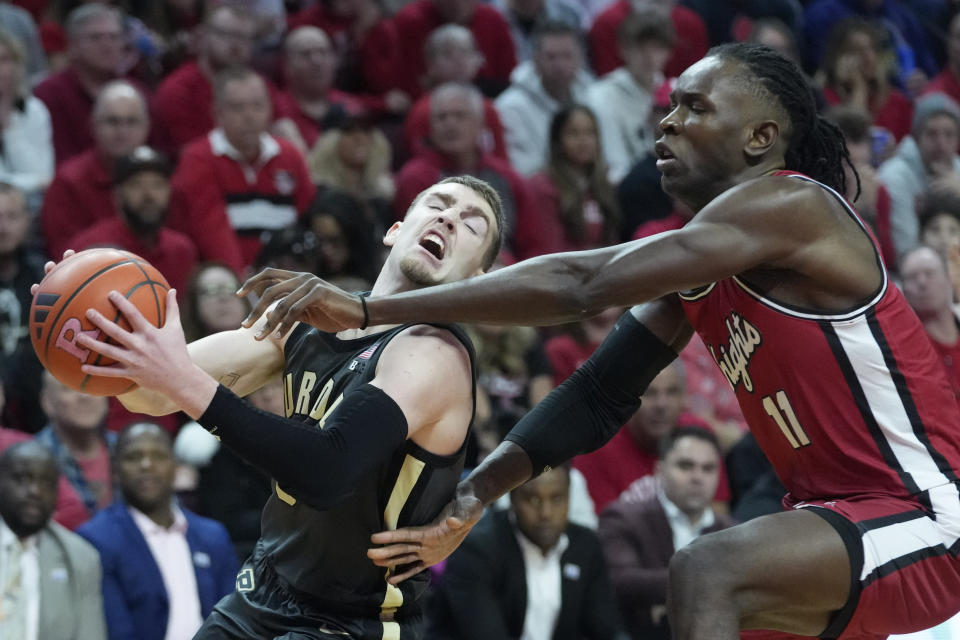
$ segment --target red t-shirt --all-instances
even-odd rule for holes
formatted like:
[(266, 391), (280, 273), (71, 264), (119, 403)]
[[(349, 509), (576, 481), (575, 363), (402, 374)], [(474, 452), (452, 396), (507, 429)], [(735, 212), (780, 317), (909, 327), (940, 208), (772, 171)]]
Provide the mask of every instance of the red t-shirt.
[[(584, 476), (597, 513), (601, 512), (606, 505), (615, 500), (638, 479), (653, 475), (658, 456), (656, 452), (641, 448), (634, 439), (627, 428), (622, 427), (608, 443), (596, 451), (574, 458), (573, 464)], [(721, 464), (721, 473), (715, 500), (726, 501), (730, 499), (730, 492), (725, 471)], [(684, 413), (678, 419), (677, 425), (709, 428), (704, 422), (692, 414)]]
[[(705, 23), (695, 11), (682, 6), (675, 6), (671, 12), (671, 18), (676, 36), (673, 52), (663, 71), (665, 77), (677, 77), (688, 67), (705, 56), (709, 48), (709, 40)], [(619, 0), (597, 15), (588, 35), (592, 63), (594, 70), (598, 76), (604, 75), (623, 65), (619, 50), (617, 30), (621, 22), (630, 14), (631, 8), (628, 0)]]
[[(175, 193), (179, 193), (187, 204), (184, 210), (187, 219), (181, 225), (179, 220), (171, 219), (171, 227), (194, 229), (189, 235), (196, 241), (219, 247), (223, 255), (222, 260), (242, 274), (245, 268), (252, 264), (262, 245), (261, 234), (264, 230), (280, 229), (296, 221), (312, 200), (315, 190), (302, 156), (289, 142), (270, 136), (264, 138), (264, 150), (258, 164), (254, 166), (236, 160), (220, 130), (214, 130), (208, 135), (192, 142), (184, 150), (172, 183)], [(200, 246), (201, 255), (205, 247)]]
[(159, 232), (157, 242), (152, 248), (144, 245), (141, 240), (133, 235), (127, 225), (117, 216), (99, 222), (76, 235), (69, 244), (73, 249), (80, 250), (93, 247), (117, 247), (138, 255), (157, 268), (166, 279), (170, 286), (176, 289), (181, 300), (191, 274), (196, 266), (198, 254), (194, 242), (183, 233), (164, 227)]
[(564, 227), (560, 217), (560, 203), (558, 191), (552, 179), (544, 173), (538, 173), (529, 178), (528, 183), (532, 199), (536, 204), (532, 211), (531, 216), (517, 222), (515, 234), (515, 252), (517, 259), (521, 260), (544, 254), (597, 248), (604, 245), (604, 218), (598, 204), (593, 199), (586, 199), (583, 209), (584, 230), (582, 234), (572, 237)]
[[(399, 64), (400, 39), (392, 20), (382, 19), (371, 27), (356, 42), (352, 34), (354, 18), (345, 18), (335, 15), (321, 2), (288, 17), (289, 31), (308, 25), (320, 28), (330, 37), (339, 56), (341, 66), (346, 63), (349, 69), (355, 73), (350, 74), (352, 83), (348, 90), (381, 94), (398, 86), (395, 66)], [(341, 71), (340, 76), (348, 75)]]
[[(423, 151), (430, 128), (429, 95), (423, 95), (415, 102), (406, 117), (404, 127), (404, 140), (411, 156)], [(506, 148), (504, 128), (492, 101), (484, 97), (484, 119), (485, 127), (480, 136), (479, 146), (484, 153), (488, 153), (504, 161), (509, 162)]]
[(555, 386), (560, 384), (576, 371), (593, 353), (600, 344), (596, 344), (579, 342), (567, 334), (561, 334), (548, 339), (545, 344), (545, 350), (553, 371), (553, 378)]
[(923, 90), (923, 95), (931, 93), (944, 93), (960, 105), (960, 81), (948, 67), (931, 80)]
[[(891, 132), (898, 142), (911, 132), (913, 113), (913, 104), (903, 93), (896, 89), (890, 89), (885, 101), (872, 107), (873, 125), (884, 128)], [(842, 103), (841, 97), (831, 87), (824, 87), (823, 94), (825, 101), (830, 105), (836, 105)]]
[(104, 162), (94, 149), (90, 149), (60, 166), (44, 198), (40, 216), (48, 256), (59, 259), (65, 249), (71, 248), (70, 241), (80, 232), (102, 220), (116, 217), (117, 213), (112, 190), (112, 178)]
[[(288, 118), (294, 122), (308, 149), (312, 148), (323, 131), (322, 124), (303, 110), (292, 94), (286, 91), (276, 93), (275, 100), (276, 107), (275, 118)], [(367, 111), (368, 108), (361, 97), (337, 90), (332, 88), (327, 94), (327, 99), (332, 109), (339, 105), (346, 113), (357, 113)]]
[(956, 398), (960, 401), (960, 339), (954, 345), (946, 345), (931, 339), (930, 341), (944, 367), (948, 380)]
[[(421, 79), (425, 70), (424, 45), (427, 38), (432, 31), (445, 23), (433, 0), (413, 0), (401, 8), (392, 19), (400, 40), (400, 63), (395, 68), (398, 86), (413, 97), (418, 97), (423, 91)], [(463, 25), (471, 31), (485, 62), (477, 74), (477, 84), (481, 86), (488, 82), (504, 88), (509, 84), (510, 74), (517, 64), (514, 42), (506, 19), (493, 7), (485, 4), (478, 4), (468, 24)]]
[(44, 102), (50, 114), (55, 158), (58, 165), (80, 154), (94, 145), (91, 129), (91, 115), (94, 99), (86, 90), (73, 70), (69, 67), (49, 76), (34, 89), (34, 95)]

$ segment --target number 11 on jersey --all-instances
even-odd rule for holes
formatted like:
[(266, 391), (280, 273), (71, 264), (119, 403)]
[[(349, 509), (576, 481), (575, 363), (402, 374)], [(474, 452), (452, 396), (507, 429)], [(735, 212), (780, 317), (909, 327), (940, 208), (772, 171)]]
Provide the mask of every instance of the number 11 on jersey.
[(800, 424), (786, 394), (783, 390), (778, 390), (774, 396), (765, 396), (762, 400), (763, 407), (768, 414), (775, 422), (794, 449), (798, 449), (809, 445), (810, 441)]

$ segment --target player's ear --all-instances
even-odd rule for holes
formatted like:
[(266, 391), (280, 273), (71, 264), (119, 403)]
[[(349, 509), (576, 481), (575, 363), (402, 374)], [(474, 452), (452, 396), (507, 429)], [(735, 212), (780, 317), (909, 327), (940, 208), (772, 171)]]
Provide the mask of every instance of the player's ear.
[(754, 124), (746, 144), (744, 150), (748, 157), (752, 159), (758, 160), (767, 153), (776, 144), (780, 137), (780, 128), (777, 122), (770, 120), (765, 120)]
[(397, 236), (399, 232), (402, 225), (402, 221), (397, 221), (388, 229), (382, 241), (385, 246), (391, 247), (395, 244)]

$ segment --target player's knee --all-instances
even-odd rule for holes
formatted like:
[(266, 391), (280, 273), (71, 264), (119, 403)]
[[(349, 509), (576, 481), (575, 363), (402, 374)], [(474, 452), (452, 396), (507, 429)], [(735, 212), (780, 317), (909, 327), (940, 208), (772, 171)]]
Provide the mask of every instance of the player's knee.
[(731, 573), (724, 565), (722, 550), (710, 538), (700, 538), (676, 552), (671, 559), (669, 566), (669, 582), (671, 594), (675, 597), (700, 597), (696, 594), (727, 595), (735, 588), (731, 580)]

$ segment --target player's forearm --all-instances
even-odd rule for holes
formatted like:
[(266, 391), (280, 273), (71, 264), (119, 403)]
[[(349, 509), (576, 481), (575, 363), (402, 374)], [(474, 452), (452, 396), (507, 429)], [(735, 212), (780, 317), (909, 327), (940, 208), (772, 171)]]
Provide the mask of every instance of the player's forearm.
[(464, 281), (420, 289), (390, 296), (366, 298), (370, 325), (431, 321), (436, 322), (473, 322), (498, 324), (547, 325), (573, 321), (592, 315), (609, 306), (630, 304), (626, 300), (636, 298), (636, 288), (628, 292), (614, 286), (605, 270), (614, 254), (610, 249), (540, 256), (494, 272)]
[(511, 490), (530, 479), (532, 475), (532, 467), (530, 459), (520, 446), (512, 442), (504, 441), (482, 461), (468, 477), (459, 483), (456, 491), (459, 496), (467, 495), (476, 498), (486, 507)]
[(128, 411), (154, 416), (161, 416), (176, 412), (179, 408), (176, 403), (161, 393), (143, 388), (139, 388), (116, 397)]

